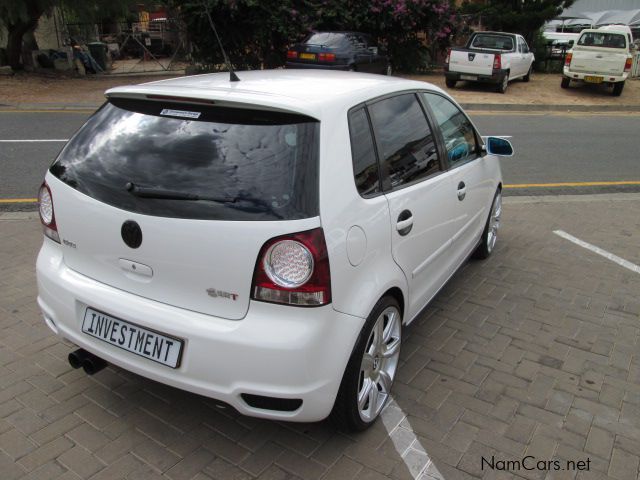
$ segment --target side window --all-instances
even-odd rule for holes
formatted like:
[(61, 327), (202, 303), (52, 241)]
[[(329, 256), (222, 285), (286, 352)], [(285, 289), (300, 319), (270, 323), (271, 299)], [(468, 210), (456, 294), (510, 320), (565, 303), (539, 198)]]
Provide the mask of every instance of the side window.
[(428, 93), (423, 93), (424, 98), (430, 107), (441, 130), (444, 140), (449, 163), (453, 167), (474, 159), (478, 157), (478, 150), (474, 128), (467, 118), (458, 107), (449, 100), (439, 95)]
[(527, 53), (529, 52), (529, 48), (527, 42), (526, 44), (526, 40), (522, 39), (521, 38), (522, 46), (522, 51), (523, 53)]
[(427, 177), (440, 170), (435, 140), (422, 109), (415, 94), (404, 94), (379, 101), (368, 107), (378, 143), (381, 160), (387, 169), (392, 187), (397, 187)]
[(349, 118), (349, 127), (351, 143), (352, 158), (355, 182), (359, 193), (363, 196), (369, 196), (381, 191), (379, 179), (379, 171), (377, 159), (374, 147), (374, 143), (368, 119), (364, 108), (360, 109), (350, 113)]

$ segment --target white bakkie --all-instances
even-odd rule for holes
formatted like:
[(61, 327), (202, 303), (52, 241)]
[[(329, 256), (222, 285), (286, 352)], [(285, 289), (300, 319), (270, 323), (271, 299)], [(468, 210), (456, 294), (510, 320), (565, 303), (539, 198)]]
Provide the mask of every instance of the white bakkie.
[(445, 70), (446, 84), (448, 88), (454, 88), (458, 81), (466, 81), (492, 83), (496, 85), (496, 90), (501, 93), (506, 92), (509, 81), (520, 77), (527, 83), (530, 79), (534, 57), (524, 38), (520, 35), (511, 33), (486, 31), (473, 33), (464, 47), (455, 47), (450, 49), (445, 60)]
[(510, 142), (499, 137), (482, 138), (461, 108), (443, 91), (427, 83), (375, 75), (314, 70), (239, 71), (240, 82), (230, 82), (226, 74), (200, 75), (108, 90), (107, 101), (70, 140), (47, 172), (38, 197), (45, 238), (37, 262), (38, 302), (49, 328), (78, 347), (68, 356), (72, 366), (94, 374), (108, 362), (154, 380), (223, 401), (246, 415), (296, 421), (317, 421), (330, 415), (344, 429), (359, 430), (373, 424), (386, 403), (398, 368), (403, 325), (412, 321), (471, 253), (483, 259), (493, 252), (500, 223), (502, 179), (497, 155), (512, 155)]
[(561, 88), (568, 88), (572, 82), (583, 83), (602, 84), (613, 87), (612, 94), (617, 97), (622, 93), (625, 83), (631, 72), (633, 58), (631, 54), (632, 37), (630, 27), (615, 25), (611, 25), (595, 29), (582, 30), (578, 39), (566, 56), (561, 83)]

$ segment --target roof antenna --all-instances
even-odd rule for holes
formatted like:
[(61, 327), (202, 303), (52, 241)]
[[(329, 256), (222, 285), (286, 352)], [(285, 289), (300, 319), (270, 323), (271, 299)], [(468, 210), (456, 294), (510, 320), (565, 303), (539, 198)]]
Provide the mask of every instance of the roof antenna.
[(224, 58), (225, 63), (228, 69), (230, 76), (230, 82), (236, 82), (241, 81), (235, 73), (224, 48), (215, 26), (209, 11), (208, 5), (206, 0), (202, 0), (202, 4), (205, 10), (210, 25), (216, 37)]

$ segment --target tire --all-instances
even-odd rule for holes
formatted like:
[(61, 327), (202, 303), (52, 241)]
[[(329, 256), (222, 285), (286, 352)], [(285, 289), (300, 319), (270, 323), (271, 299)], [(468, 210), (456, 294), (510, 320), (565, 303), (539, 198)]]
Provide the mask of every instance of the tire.
[(625, 81), (621, 82), (618, 82), (614, 84), (612, 94), (614, 96), (620, 96), (623, 90)]
[(502, 94), (506, 93), (508, 85), (509, 79), (509, 73), (506, 73), (505, 75), (498, 85), (497, 84), (496, 90), (498, 93), (502, 93)]
[(355, 65), (350, 65), (347, 70), (351, 72), (353, 72), (357, 71)]
[(566, 77), (563, 77), (561, 81), (561, 88), (565, 89), (569, 88), (570, 83), (570, 79)]
[(531, 64), (530, 68), (527, 73), (523, 78), (523, 82), (529, 82), (530, 80), (531, 75), (533, 66)]
[(501, 197), (501, 192), (499, 189), (494, 196), (490, 212), (481, 238), (481, 242), (473, 254), (474, 258), (481, 259), (485, 259), (489, 257), (494, 250), (500, 223), (501, 212), (502, 208)]
[(447, 87), (452, 89), (456, 87), (457, 81), (452, 79), (446, 79), (445, 82)]
[(390, 398), (390, 392), (399, 362), (401, 342), (402, 317), (400, 308), (396, 299), (390, 296), (384, 296), (376, 303), (361, 332), (346, 368), (334, 406), (330, 416), (331, 421), (341, 430), (351, 432), (362, 431), (374, 424), (380, 413)]

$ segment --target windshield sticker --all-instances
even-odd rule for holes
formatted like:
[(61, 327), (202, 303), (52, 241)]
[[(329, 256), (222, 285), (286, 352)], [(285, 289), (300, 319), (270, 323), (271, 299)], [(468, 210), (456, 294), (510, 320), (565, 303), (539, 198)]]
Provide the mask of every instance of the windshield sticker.
[(160, 113), (160, 115), (167, 116), (173, 116), (187, 118), (198, 119), (202, 112), (196, 112), (179, 110), (169, 109), (163, 109)]

